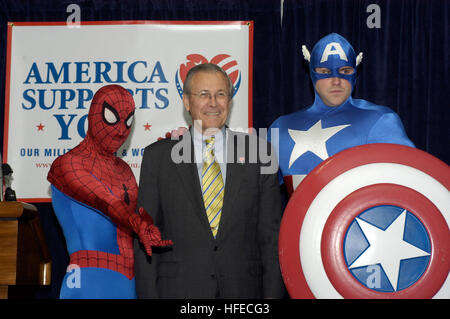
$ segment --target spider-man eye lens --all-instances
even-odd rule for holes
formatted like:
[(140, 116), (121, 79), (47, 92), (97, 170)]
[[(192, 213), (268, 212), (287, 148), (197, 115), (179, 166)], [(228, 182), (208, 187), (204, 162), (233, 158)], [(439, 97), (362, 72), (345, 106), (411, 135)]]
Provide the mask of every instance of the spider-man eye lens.
[(103, 115), (104, 119), (107, 124), (112, 125), (116, 124), (120, 119), (119, 115), (115, 109), (105, 101), (103, 104)]
[(127, 128), (130, 128), (132, 126), (134, 119), (134, 111), (131, 113), (130, 113), (125, 122)]

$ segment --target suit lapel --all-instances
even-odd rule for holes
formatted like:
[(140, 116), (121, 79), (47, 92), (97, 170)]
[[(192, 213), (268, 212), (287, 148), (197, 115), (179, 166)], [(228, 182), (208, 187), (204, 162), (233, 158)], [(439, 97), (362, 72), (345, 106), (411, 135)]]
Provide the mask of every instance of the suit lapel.
[(211, 239), (215, 239), (212, 234), (204, 205), (201, 187), (198, 175), (197, 165), (195, 161), (194, 148), (193, 144), (192, 139), (190, 139), (191, 155), (191, 160), (186, 163), (180, 163), (175, 165), (183, 187), (186, 193), (186, 195), (192, 203), (194, 208), (194, 214), (199, 218), (200, 222), (208, 232)]
[(227, 171), (223, 206), (219, 230), (216, 238), (219, 242), (227, 234), (228, 228), (233, 224), (233, 220), (238, 217), (232, 212), (237, 211), (232, 207), (236, 205), (241, 186), (245, 177), (246, 171), (242, 162), (246, 160), (245, 154), (238, 153), (237, 148), (237, 143), (233, 142), (233, 138), (228, 137), (227, 142)]

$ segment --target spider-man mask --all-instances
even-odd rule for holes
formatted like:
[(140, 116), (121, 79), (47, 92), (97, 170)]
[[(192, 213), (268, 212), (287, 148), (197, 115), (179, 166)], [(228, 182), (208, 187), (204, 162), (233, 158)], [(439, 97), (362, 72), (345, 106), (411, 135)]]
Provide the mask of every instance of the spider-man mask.
[(87, 134), (101, 150), (107, 153), (112, 153), (116, 152), (129, 136), (134, 117), (135, 105), (132, 95), (125, 89), (118, 85), (108, 85), (99, 89), (95, 94), (92, 101), (88, 115), (88, 129)]

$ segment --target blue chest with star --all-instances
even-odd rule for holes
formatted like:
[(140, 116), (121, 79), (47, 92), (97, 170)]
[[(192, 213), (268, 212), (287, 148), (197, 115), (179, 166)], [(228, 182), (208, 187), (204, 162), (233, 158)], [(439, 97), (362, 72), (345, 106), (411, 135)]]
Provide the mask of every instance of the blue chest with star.
[(272, 124), (271, 129), (279, 128), (279, 140), (275, 141), (273, 131), (269, 130), (269, 137), (276, 150), (278, 150), (280, 170), (282, 176), (295, 175), (306, 175), (325, 159), (345, 149), (369, 143), (395, 143), (413, 146), (406, 135), (400, 120), (396, 114), (389, 109), (363, 100), (354, 100), (350, 98), (347, 102), (338, 107), (329, 107), (316, 101), (311, 107), (279, 118)]

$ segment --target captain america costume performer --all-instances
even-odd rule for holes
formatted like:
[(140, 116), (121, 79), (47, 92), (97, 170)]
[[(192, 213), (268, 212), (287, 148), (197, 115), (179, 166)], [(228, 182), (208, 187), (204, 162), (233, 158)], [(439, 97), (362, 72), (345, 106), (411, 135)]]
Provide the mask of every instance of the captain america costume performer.
[(136, 298), (134, 268), (133, 233), (137, 236), (145, 248), (148, 255), (152, 255), (152, 246), (167, 246), (173, 243), (169, 240), (162, 240), (161, 235), (150, 216), (140, 207), (136, 213), (138, 187), (132, 171), (126, 162), (114, 155), (129, 136), (133, 121), (135, 108), (132, 96), (126, 89), (118, 85), (109, 85), (101, 88), (95, 93), (88, 114), (88, 129), (85, 137), (81, 143), (67, 153), (59, 157), (53, 162), (47, 178), (51, 184), (52, 194), (52, 203), (55, 213), (64, 233), (67, 249), (70, 255), (70, 265), (61, 285), (60, 298), (79, 299), (109, 299), (118, 298), (123, 299)]
[[(401, 121), (397, 114), (388, 107), (374, 104), (362, 99), (354, 99), (350, 96), (355, 86), (356, 78), (356, 68), (362, 59), (362, 52), (357, 56), (349, 42), (343, 37), (335, 33), (331, 33), (318, 41), (310, 54), (304, 45), (303, 52), (305, 59), (309, 62), (310, 76), (314, 86), (315, 96), (314, 102), (311, 106), (287, 115), (281, 116), (271, 124), (268, 134), (268, 139), (278, 152), (280, 184), (285, 183), (289, 194), (293, 192), (304, 177), (324, 160), (341, 151), (356, 146), (372, 143), (387, 143), (400, 144), (414, 147), (413, 143), (408, 139)], [(319, 94), (316, 85), (317, 81), (330, 78), (348, 81), (351, 85), (351, 90), (348, 98), (339, 105), (331, 106), (326, 104)], [(339, 71), (350, 66), (354, 71), (350, 74)], [(327, 69), (327, 73), (316, 72), (316, 68)], [(278, 137), (275, 136), (273, 129), (278, 129)]]

